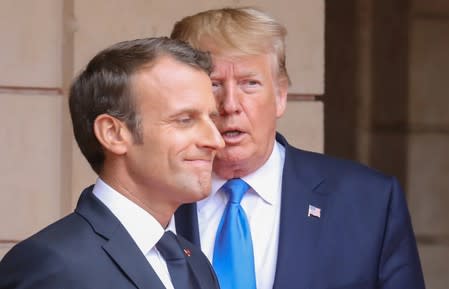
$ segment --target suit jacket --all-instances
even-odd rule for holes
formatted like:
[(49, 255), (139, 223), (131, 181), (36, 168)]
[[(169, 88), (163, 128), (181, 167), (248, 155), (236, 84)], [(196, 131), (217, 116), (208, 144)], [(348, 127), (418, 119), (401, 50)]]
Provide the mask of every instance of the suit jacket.
[[(75, 212), (49, 226), (28, 239), (16, 245), (0, 262), (0, 289), (18, 288), (49, 289), (82, 289), (141, 288), (164, 289), (164, 286), (142, 253), (126, 230), (108, 208), (92, 194), (92, 186), (84, 190), (80, 198)], [(202, 252), (183, 238), (178, 237), (182, 247), (190, 249), (191, 253), (187, 260), (199, 284), (198, 287), (204, 289), (219, 288), (217, 280), (209, 262)]]
[[(278, 134), (277, 139), (285, 148), (285, 162), (283, 170), (279, 241), (274, 289), (372, 289), (376, 288), (389, 289), (420, 289), (425, 288), (414, 235), (404, 195), (395, 179), (353, 162), (335, 159), (324, 155), (300, 150), (290, 146), (284, 138)], [(195, 204), (181, 206), (176, 213), (177, 232), (196, 244), (200, 244), (198, 229), (198, 222)], [(309, 204), (321, 209), (320, 217), (308, 217)]]

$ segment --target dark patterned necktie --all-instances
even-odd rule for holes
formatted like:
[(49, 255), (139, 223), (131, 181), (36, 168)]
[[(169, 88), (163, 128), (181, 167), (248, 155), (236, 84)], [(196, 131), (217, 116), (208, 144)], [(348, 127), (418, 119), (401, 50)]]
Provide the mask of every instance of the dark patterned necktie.
[(155, 246), (164, 258), (167, 264), (168, 269), (173, 285), (175, 289), (194, 289), (198, 286), (195, 286), (196, 282), (195, 282), (190, 269), (185, 258), (184, 252), (180, 246), (177, 239), (176, 235), (170, 231), (166, 231), (162, 237)]

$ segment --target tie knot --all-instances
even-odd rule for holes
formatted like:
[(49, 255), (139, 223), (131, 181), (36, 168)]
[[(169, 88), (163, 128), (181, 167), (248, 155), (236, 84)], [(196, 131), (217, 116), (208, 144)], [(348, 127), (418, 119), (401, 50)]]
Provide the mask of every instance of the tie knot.
[(246, 182), (239, 178), (234, 178), (236, 179), (231, 179), (226, 182), (223, 186), (222, 188), (225, 192), (229, 194), (229, 198), (230, 202), (238, 204), (240, 203), (242, 199), (244, 194), (250, 187)]
[(182, 259), (184, 259), (184, 255), (182, 250), (177, 240), (177, 239), (176, 235), (172, 232), (170, 231), (166, 231), (156, 245), (156, 247), (166, 261)]

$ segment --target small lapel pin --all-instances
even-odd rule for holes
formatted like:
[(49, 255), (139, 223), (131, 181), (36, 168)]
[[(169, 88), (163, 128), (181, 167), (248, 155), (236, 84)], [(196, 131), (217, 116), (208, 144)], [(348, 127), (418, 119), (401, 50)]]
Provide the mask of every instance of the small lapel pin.
[(184, 248), (183, 250), (186, 256), (190, 257), (191, 256), (191, 252), (190, 249)]
[(321, 213), (321, 209), (312, 205), (309, 204), (308, 213), (308, 217), (311, 217), (320, 218)]

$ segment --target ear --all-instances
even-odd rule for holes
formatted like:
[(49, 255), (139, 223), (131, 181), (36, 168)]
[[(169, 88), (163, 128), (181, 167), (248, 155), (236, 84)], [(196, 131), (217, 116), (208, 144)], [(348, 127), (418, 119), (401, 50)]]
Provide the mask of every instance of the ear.
[(128, 151), (128, 147), (132, 144), (132, 140), (131, 135), (125, 124), (121, 121), (110, 115), (106, 114), (101, 114), (95, 119), (94, 124), (94, 132), (96, 137), (105, 150), (117, 155), (121, 155), (126, 153)]
[(286, 78), (282, 78), (277, 81), (276, 95), (276, 117), (279, 118), (282, 116), (285, 111), (286, 107), (288, 90), (288, 79)]

